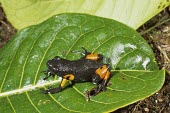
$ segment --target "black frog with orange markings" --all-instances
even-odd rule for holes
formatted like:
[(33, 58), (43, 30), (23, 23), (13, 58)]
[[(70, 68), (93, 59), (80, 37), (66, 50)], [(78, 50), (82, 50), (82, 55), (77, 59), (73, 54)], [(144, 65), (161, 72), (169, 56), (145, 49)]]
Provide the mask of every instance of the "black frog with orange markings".
[[(46, 94), (50, 93), (53, 94), (62, 91), (63, 88), (68, 80), (70, 80), (72, 84), (76, 83), (77, 82), (92, 82), (93, 84), (97, 84), (97, 87), (93, 88), (92, 90), (88, 91), (88, 97), (97, 95), (99, 93), (106, 90), (106, 88), (110, 75), (110, 65), (108, 64), (103, 63), (104, 56), (100, 54), (97, 54), (89, 52), (84, 48), (84, 52), (72, 51), (83, 55), (80, 59), (71, 61), (66, 59), (64, 59), (58, 56), (54, 57), (52, 60), (48, 60), (46, 64), (49, 70), (43, 71), (46, 75), (47, 76), (43, 79), (45, 80), (51, 76), (55, 77), (54, 76), (56, 75), (63, 78), (58, 88), (50, 88), (46, 90), (45, 90), (42, 92)], [(88, 98), (87, 100), (89, 100)]]

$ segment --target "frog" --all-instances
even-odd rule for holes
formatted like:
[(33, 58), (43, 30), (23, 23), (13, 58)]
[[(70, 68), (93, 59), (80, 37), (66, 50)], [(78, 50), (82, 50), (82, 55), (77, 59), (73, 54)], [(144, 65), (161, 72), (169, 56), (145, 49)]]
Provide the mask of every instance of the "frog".
[(71, 84), (74, 85), (75, 83), (90, 82), (97, 85), (98, 86), (94, 88), (89, 91), (86, 91), (89, 93), (86, 93), (87, 100), (89, 100), (89, 97), (94, 96), (100, 93), (101, 92), (106, 91), (107, 84), (110, 78), (111, 73), (110, 70), (110, 64), (108, 63), (104, 63), (103, 61), (105, 57), (101, 54), (93, 53), (94, 52), (89, 52), (83, 47), (84, 52), (76, 51), (71, 51), (78, 54), (80, 54), (83, 56), (80, 58), (75, 60), (71, 60), (65, 59), (59, 56), (56, 56), (52, 59), (47, 61), (46, 64), (48, 68), (46, 71), (42, 71), (47, 75), (43, 78), (43, 80), (47, 80), (51, 75), (53, 77), (58, 76), (62, 78), (60, 85), (56, 88), (49, 88), (43, 91), (44, 94), (53, 94), (61, 92), (65, 86), (67, 81), (71, 81)]

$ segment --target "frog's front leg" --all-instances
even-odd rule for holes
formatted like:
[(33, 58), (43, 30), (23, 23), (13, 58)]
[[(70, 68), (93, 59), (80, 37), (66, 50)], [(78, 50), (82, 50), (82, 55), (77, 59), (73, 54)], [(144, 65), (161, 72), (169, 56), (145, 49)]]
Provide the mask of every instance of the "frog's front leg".
[(74, 79), (74, 75), (70, 74), (66, 74), (68, 75), (63, 76), (62, 80), (58, 88), (50, 88), (42, 92), (45, 94), (50, 94), (48, 93), (52, 94), (57, 93), (61, 91), (62, 91), (62, 90), (65, 85), (67, 81), (68, 80), (73, 81)]
[(48, 70), (44, 71), (40, 71), (42, 72), (47, 75), (42, 79), (44, 80), (48, 79), (50, 76), (54, 76), (52, 77), (56, 76), (54, 75)]

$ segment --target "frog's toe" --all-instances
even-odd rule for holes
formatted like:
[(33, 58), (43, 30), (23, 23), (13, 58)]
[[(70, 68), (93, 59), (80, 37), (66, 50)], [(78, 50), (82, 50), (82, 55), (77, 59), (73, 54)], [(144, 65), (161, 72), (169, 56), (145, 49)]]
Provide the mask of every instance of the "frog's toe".
[(52, 94), (60, 92), (62, 89), (63, 88), (59, 87), (57, 88), (51, 88), (43, 91), (42, 93), (47, 94)]

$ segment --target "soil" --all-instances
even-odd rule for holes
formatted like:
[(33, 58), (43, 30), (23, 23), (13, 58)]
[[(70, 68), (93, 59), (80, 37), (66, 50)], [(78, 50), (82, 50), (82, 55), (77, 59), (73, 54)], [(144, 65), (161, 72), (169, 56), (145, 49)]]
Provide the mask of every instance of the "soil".
[[(165, 82), (163, 86), (160, 91), (159, 91), (153, 95), (145, 99), (120, 109), (117, 110), (113, 113), (170, 113), (170, 65), (170, 17), (170, 7), (167, 7), (166, 9), (154, 17), (142, 26), (137, 30), (146, 40), (149, 43), (153, 50), (155, 54), (156, 59), (159, 65), (160, 69), (164, 68), (167, 70)], [(8, 21), (1, 6), (0, 7), (0, 48), (2, 48), (12, 37), (17, 31)]]

